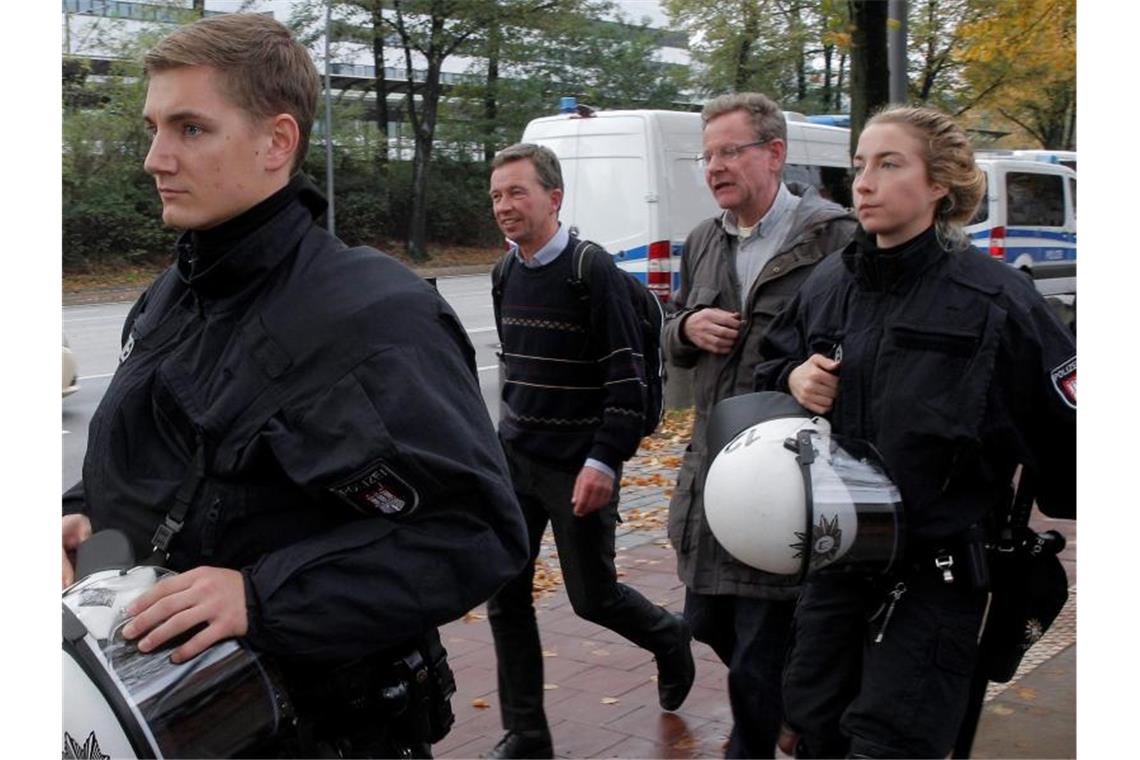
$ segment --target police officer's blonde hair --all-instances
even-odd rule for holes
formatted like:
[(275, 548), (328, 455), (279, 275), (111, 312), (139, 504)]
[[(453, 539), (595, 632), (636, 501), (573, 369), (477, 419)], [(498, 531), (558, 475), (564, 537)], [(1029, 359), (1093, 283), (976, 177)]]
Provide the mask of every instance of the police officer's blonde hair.
[(908, 106), (888, 106), (875, 114), (867, 122), (864, 128), (877, 124), (897, 124), (906, 128), (923, 142), (924, 148), (923, 158), (929, 180), (947, 187), (947, 195), (939, 201), (934, 218), (936, 234), (947, 249), (962, 249), (970, 244), (963, 227), (974, 215), (985, 193), (986, 183), (984, 172), (976, 166), (973, 150), (963, 129), (950, 116), (934, 109)]
[(259, 14), (225, 14), (201, 19), (170, 34), (147, 53), (144, 59), (144, 70), (147, 75), (162, 71), (189, 66), (211, 66), (220, 72), (223, 92), (233, 104), (242, 109), (253, 119), (258, 120), (284, 113), (294, 116), (300, 129), (300, 142), (291, 168), (296, 173), (308, 150), (310, 135), (321, 90), (319, 74), (306, 48), (292, 37), (287, 28), (270, 17)]
[(712, 120), (720, 116), (736, 111), (741, 111), (747, 114), (751, 121), (756, 140), (768, 140), (777, 138), (787, 143), (787, 130), (786, 121), (783, 111), (777, 103), (765, 95), (753, 92), (744, 92), (721, 95), (705, 103), (701, 113), (702, 127), (706, 126)]

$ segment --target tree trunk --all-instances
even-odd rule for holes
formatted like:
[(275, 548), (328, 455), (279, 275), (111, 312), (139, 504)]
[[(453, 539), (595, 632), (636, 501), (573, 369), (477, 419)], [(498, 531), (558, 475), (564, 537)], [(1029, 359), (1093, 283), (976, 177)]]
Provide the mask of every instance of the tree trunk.
[(791, 4), (789, 12), (790, 16), (790, 29), (796, 48), (795, 64), (797, 87), (797, 102), (801, 103), (807, 99), (806, 57), (805, 53), (806, 39), (803, 30), (800, 4), (798, 0)]
[(409, 225), (407, 246), (408, 254), (414, 261), (421, 262), (428, 260), (429, 256), (426, 249), (426, 202), (427, 180), (433, 144), (433, 140), (417, 132), (415, 136), (415, 152), (413, 162), (412, 193), (412, 210)]
[(860, 132), (873, 110), (889, 102), (889, 75), (887, 45), (887, 30), (888, 4), (877, 0), (848, 0), (853, 26), (851, 64), (851, 149), (854, 154)]
[(205, 0), (193, 0), (192, 7), (193, 12), (196, 17), (201, 18), (205, 16)]
[[(441, 77), (442, 59), (435, 55), (428, 57), (426, 80), (420, 92), (421, 98), (419, 123), (415, 131), (415, 153), (413, 163), (412, 194), (412, 209), (409, 229), (408, 254), (414, 261), (421, 262), (430, 258), (426, 248), (426, 220), (427, 212), (426, 195), (428, 174), (433, 147), (439, 100), (441, 95)], [(438, 24), (442, 28), (442, 18)]]
[(801, 46), (796, 59), (797, 98), (797, 102), (802, 102), (807, 99), (807, 85), (806, 74), (805, 57)]
[(1077, 125), (1076, 114), (1076, 96), (1075, 91), (1073, 94), (1073, 100), (1069, 103), (1066, 135), (1063, 148), (1069, 150), (1076, 151), (1076, 129)]
[(842, 98), (845, 84), (847, 69), (847, 53), (841, 50), (837, 77), (837, 81), (834, 96), (835, 96), (834, 107), (836, 112), (842, 112)]
[(834, 45), (826, 45), (823, 47), (824, 63), (824, 78), (821, 99), (824, 111), (830, 110), (832, 99), (832, 60), (834, 49)]
[[(388, 162), (389, 140), (388, 126), (390, 119), (387, 100), (388, 90), (385, 59), (385, 24), (382, 13), (383, 2), (375, 0), (372, 6), (372, 54), (375, 73), (376, 123), (381, 143), (375, 155), (376, 164), (383, 174)], [(387, 188), (385, 182), (385, 193)]]
[(751, 82), (753, 71), (751, 59), (754, 44), (759, 35), (759, 20), (751, 3), (746, 9), (741, 32), (737, 63), (733, 84), (733, 91), (740, 92), (747, 90)]
[(484, 158), (488, 163), (493, 159), (496, 151), (496, 145), (494, 127), (498, 120), (497, 93), (499, 77), (499, 66), (501, 46), (501, 26), (497, 23), (492, 23), (488, 29), (487, 42), (487, 68), (486, 87), (484, 97), (484, 118), (487, 125), (485, 142), (483, 148)]

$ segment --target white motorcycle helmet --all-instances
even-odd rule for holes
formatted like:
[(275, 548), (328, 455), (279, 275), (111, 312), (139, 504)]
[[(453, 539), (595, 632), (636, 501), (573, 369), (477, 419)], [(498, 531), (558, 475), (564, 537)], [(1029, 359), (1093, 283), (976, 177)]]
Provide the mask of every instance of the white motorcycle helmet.
[[(239, 640), (221, 641), (187, 662), (176, 664), (170, 660), (170, 646), (145, 654), (121, 636), (129, 603), (164, 577), (175, 574), (165, 569), (143, 565), (127, 569), (97, 564), (94, 571), (88, 566), (83, 577), (63, 592), (63, 758), (141, 758), (275, 756), (279, 740), (292, 730), (293, 710), (272, 667)], [(88, 539), (95, 546), (127, 547), (126, 538), (114, 531), (103, 531)]]
[(832, 436), (830, 422), (803, 409), (788, 394), (764, 392), (725, 399), (713, 408), (708, 429), (709, 453), (713, 455), (704, 484), (705, 517), (717, 541), (739, 562), (769, 573), (801, 576), (824, 569), (887, 572), (901, 554), (902, 530), (902, 499), (871, 444)]

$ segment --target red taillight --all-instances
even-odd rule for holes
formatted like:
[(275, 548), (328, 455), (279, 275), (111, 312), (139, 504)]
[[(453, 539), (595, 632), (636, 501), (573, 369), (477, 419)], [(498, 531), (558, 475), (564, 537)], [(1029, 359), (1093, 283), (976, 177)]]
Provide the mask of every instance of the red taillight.
[(1005, 256), (1005, 237), (1006, 231), (1003, 226), (997, 226), (991, 229), (990, 236), (989, 254), (992, 258), (1004, 260)]
[(667, 301), (671, 294), (672, 279), (671, 246), (669, 241), (658, 241), (650, 244), (648, 248), (647, 265), (647, 287), (663, 303)]

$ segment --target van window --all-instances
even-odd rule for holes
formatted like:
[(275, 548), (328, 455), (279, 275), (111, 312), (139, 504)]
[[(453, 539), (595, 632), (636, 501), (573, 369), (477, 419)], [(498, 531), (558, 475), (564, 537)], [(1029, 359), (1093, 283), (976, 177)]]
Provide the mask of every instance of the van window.
[(973, 217), (967, 224), (972, 225), (987, 221), (989, 214), (988, 175), (983, 174), (985, 186), (983, 189), (983, 193), (977, 209)]
[(825, 199), (831, 200), (846, 208), (851, 208), (851, 183), (848, 171), (844, 168), (799, 164), (785, 164), (783, 175), (784, 182), (793, 181), (814, 186)]
[(1063, 176), (1022, 172), (1011, 172), (1006, 175), (1007, 212), (1007, 225), (1059, 227), (1064, 226), (1065, 212)]
[(1075, 219), (1077, 211), (1077, 197), (1076, 180), (1073, 178), (1069, 178), (1069, 182), (1070, 194), (1074, 218)]

